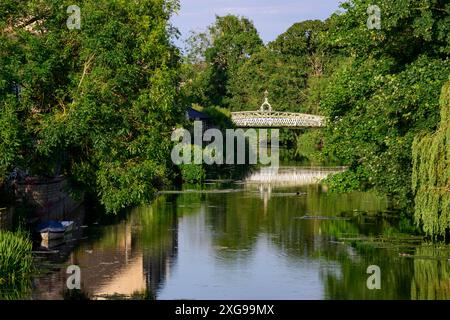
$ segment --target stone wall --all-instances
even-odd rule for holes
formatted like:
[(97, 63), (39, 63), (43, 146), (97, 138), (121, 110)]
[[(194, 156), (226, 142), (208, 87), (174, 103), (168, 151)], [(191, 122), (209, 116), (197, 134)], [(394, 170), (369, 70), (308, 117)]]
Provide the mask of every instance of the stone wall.
[(39, 217), (44, 217), (54, 219), (63, 219), (81, 205), (82, 199), (76, 200), (69, 196), (67, 179), (63, 176), (59, 176), (51, 179), (41, 179), (30, 177), (23, 182), (16, 183), (15, 193), (18, 199), (24, 199), (37, 208), (36, 215)]

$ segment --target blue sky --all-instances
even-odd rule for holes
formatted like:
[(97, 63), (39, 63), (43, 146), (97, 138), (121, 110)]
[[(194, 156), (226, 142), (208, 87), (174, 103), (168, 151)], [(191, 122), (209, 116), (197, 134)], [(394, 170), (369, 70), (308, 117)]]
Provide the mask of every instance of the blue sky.
[(251, 19), (254, 23), (259, 32), (262, 39), (266, 42), (274, 40), (277, 36), (285, 31), (293, 24), (300, 21), (314, 19), (325, 19), (338, 9), (338, 5), (343, 0), (180, 0), (181, 4), (181, 11), (171, 19), (173, 23), (182, 33), (182, 39), (188, 35), (190, 30), (201, 31), (214, 21), (216, 15), (221, 15), (232, 14), (245, 16)]

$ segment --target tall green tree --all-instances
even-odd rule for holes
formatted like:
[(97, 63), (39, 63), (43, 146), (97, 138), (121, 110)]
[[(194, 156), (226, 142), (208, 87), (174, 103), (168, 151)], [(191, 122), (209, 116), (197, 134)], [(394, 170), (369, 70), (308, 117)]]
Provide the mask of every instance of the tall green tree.
[[(343, 64), (333, 76), (322, 97), (321, 108), (329, 118), (326, 143), (326, 151), (350, 166), (350, 171), (334, 178), (351, 188), (374, 188), (384, 193), (391, 195), (397, 205), (411, 208), (413, 204), (411, 186), (412, 158), (411, 151), (414, 137), (418, 132), (434, 130), (439, 121), (439, 110), (438, 103), (440, 89), (450, 73), (450, 67), (448, 58), (450, 51), (449, 32), (450, 6), (447, 1), (433, 0), (375, 1), (354, 0), (345, 2), (342, 6), (345, 11), (338, 15), (334, 15), (330, 20), (330, 28), (327, 36), (331, 45), (339, 48), (349, 56), (350, 60)], [(378, 6), (381, 14), (380, 29), (368, 27), (368, 8), (374, 4)]]
[(114, 0), (81, 0), (76, 2), (81, 10), (81, 29), (69, 30), (66, 25), (68, 17), (67, 8), (72, 2), (60, 0), (45, 1), (29, 0), (20, 2), (7, 0), (0, 3), (0, 122), (3, 126), (0, 141), (0, 150), (6, 152), (0, 163), (1, 176), (16, 166), (29, 170), (32, 175), (66, 173), (76, 182), (98, 194), (108, 211), (116, 212), (122, 208), (149, 200), (157, 187), (166, 182), (170, 175), (170, 136), (172, 128), (181, 121), (184, 111), (178, 100), (178, 86), (179, 54), (171, 41), (173, 31), (168, 22), (179, 2), (170, 0), (145, 0), (137, 2)]
[[(185, 89), (197, 92), (195, 88), (202, 88), (201, 93), (204, 99), (198, 102), (213, 106), (228, 107), (231, 93), (229, 87), (232, 80), (242, 65), (263, 47), (263, 43), (256, 29), (251, 21), (244, 17), (239, 17), (232, 15), (225, 16), (217, 16), (215, 21), (208, 29), (205, 33), (195, 34), (190, 37), (187, 52), (188, 62), (195, 67), (194, 77), (186, 77), (186, 83), (191, 86)], [(198, 75), (198, 71), (202, 71), (202, 75)]]
[(440, 115), (441, 119), (437, 132), (417, 135), (414, 141), (413, 148), (413, 169), (412, 184), (415, 197), (415, 219), (417, 224), (423, 227), (423, 230), (429, 235), (434, 237), (439, 236), (445, 237), (450, 231), (450, 81), (443, 87), (440, 101), (441, 109)]
[(323, 40), (323, 33), (326, 29), (326, 23), (317, 20), (296, 23), (274, 41), (258, 52), (242, 64), (230, 82), (229, 90), (230, 98), (230, 107), (234, 110), (253, 110), (261, 104), (265, 89), (270, 92), (270, 99), (276, 110), (298, 112), (319, 112), (318, 108), (304, 102), (308, 100), (307, 91), (310, 79), (323, 77), (326, 73), (330, 73), (329, 69), (331, 52), (326, 46)]
[(285, 57), (280, 54), (265, 48), (254, 55), (239, 68), (230, 82), (229, 91), (230, 96), (229, 101), (230, 109), (234, 111), (249, 110), (257, 110), (264, 101), (264, 93), (268, 89), (270, 102), (276, 111), (302, 111), (302, 103), (305, 98), (305, 91), (308, 73), (305, 67), (298, 64), (295, 57)]
[[(269, 98), (274, 110), (318, 114), (322, 113), (319, 107), (322, 91), (332, 73), (342, 57), (339, 51), (328, 44), (326, 40), (326, 32), (328, 28), (328, 21), (313, 20), (296, 23), (244, 63), (230, 81), (229, 92), (230, 110), (256, 110), (261, 105), (266, 89), (270, 93)], [(289, 148), (289, 157), (296, 158), (306, 158), (318, 162), (321, 157), (318, 151), (321, 146), (321, 132), (308, 130), (304, 132), (289, 130), (282, 130), (281, 135), (282, 143)]]

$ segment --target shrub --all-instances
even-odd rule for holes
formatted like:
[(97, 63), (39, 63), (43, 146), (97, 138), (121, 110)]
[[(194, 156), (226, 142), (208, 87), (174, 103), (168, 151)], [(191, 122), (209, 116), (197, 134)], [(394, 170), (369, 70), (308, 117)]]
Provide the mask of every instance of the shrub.
[(196, 164), (182, 164), (180, 166), (183, 182), (192, 183), (197, 183), (201, 182), (206, 178), (206, 174), (205, 170), (202, 165)]
[(348, 192), (357, 190), (364, 191), (366, 187), (361, 181), (367, 181), (368, 177), (367, 171), (362, 167), (357, 167), (356, 169), (350, 168), (349, 170), (331, 175), (323, 181), (328, 186), (332, 192)]

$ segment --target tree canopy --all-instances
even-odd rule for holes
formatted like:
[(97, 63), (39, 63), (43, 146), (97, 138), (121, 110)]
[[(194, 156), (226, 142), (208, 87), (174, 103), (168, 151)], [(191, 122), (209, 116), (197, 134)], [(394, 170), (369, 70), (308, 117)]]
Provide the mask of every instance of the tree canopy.
[[(296, 23), (271, 43), (264, 44), (252, 22), (245, 17), (219, 16), (205, 32), (191, 34), (183, 60), (170, 40), (178, 33), (169, 23), (170, 16), (178, 7), (178, 2), (170, 0), (147, 0), (136, 2), (79, 0), (82, 16), (81, 30), (70, 30), (66, 27), (67, 13), (64, 0), (26, 0), (19, 5), (17, 1), (5, 0), (0, 3), (0, 150), (0, 175), (3, 179), (15, 166), (26, 169), (32, 174), (68, 174), (77, 183), (98, 193), (103, 204), (111, 211), (146, 201), (156, 189), (172, 177), (170, 158), (170, 134), (172, 129), (182, 122), (185, 106), (196, 103), (207, 111), (216, 106), (229, 111), (258, 109), (262, 101), (264, 91), (268, 90), (275, 110), (320, 114), (327, 117), (327, 129), (295, 135), (290, 132), (281, 136), (289, 149), (310, 147), (315, 150), (299, 152), (310, 159), (327, 158), (349, 167), (348, 171), (331, 177), (327, 182), (331, 188), (342, 191), (374, 189), (390, 196), (396, 206), (410, 212), (416, 205), (416, 219), (431, 234), (446, 232), (448, 219), (443, 215), (445, 200), (429, 197), (425, 191), (431, 185), (446, 188), (445, 181), (436, 182), (432, 167), (443, 161), (446, 112), (446, 104), (439, 106), (439, 94), (450, 73), (450, 4), (445, 0), (349, 0), (342, 3), (341, 10), (324, 21), (313, 20)], [(371, 27), (374, 11), (379, 11), (379, 26)], [(428, 161), (424, 161), (426, 150), (425, 145), (435, 152)], [(434, 223), (443, 219), (439, 228)]]
[[(259, 45), (243, 59), (218, 59), (233, 72), (220, 73), (224, 68), (212, 68), (206, 63), (203, 72), (194, 74), (204, 82), (197, 81), (197, 90), (211, 96), (211, 89), (224, 99), (196, 100), (205, 106), (218, 104), (231, 110), (254, 110), (261, 104), (264, 90), (269, 90), (271, 102), (279, 111), (306, 112), (325, 115), (328, 119), (326, 130), (305, 133), (297, 136), (297, 147), (313, 146), (322, 152), (320, 157), (334, 160), (349, 167), (348, 171), (331, 177), (327, 181), (332, 190), (346, 191), (374, 189), (391, 197), (394, 206), (411, 213), (414, 205), (418, 206), (418, 221), (423, 222), (425, 211), (421, 209), (429, 205), (418, 184), (424, 185), (424, 167), (412, 180), (413, 168), (412, 142), (425, 134), (433, 134), (442, 118), (439, 109), (439, 94), (450, 73), (450, 4), (444, 0), (413, 0), (391, 1), (348, 0), (342, 3), (340, 10), (325, 21), (307, 21), (296, 23), (274, 41), (266, 45)], [(218, 62), (210, 57), (223, 57), (214, 44), (203, 41), (204, 62)], [(225, 28), (219, 35), (230, 45), (234, 44), (233, 32)], [(417, 164), (421, 151), (423, 159), (425, 150), (418, 147), (414, 158)], [(312, 159), (318, 157), (318, 152), (302, 152)], [(442, 159), (436, 156), (432, 163), (441, 163)], [(433, 212), (434, 221), (442, 208)], [(215, 24), (219, 25), (223, 20), (219, 18)], [(283, 141), (292, 141), (292, 135)], [(216, 83), (221, 83), (222, 88), (217, 88)], [(374, 28), (373, 22), (380, 23)], [(441, 228), (447, 229), (445, 222)], [(291, 142), (287, 147), (294, 148)], [(234, 21), (238, 18), (227, 18)]]
[(367, 18), (367, 8), (371, 5), (370, 1), (355, 0), (343, 3), (344, 13), (333, 15), (330, 19), (330, 28), (327, 35), (331, 45), (335, 46), (347, 54), (350, 60), (335, 72), (325, 90), (320, 105), (322, 110), (330, 119), (326, 134), (325, 151), (334, 155), (350, 166), (350, 171), (335, 178), (340, 180), (344, 175), (346, 180), (353, 180), (340, 184), (361, 188), (375, 188), (381, 192), (392, 195), (399, 206), (412, 207), (411, 175), (412, 169), (412, 159), (411, 150), (414, 137), (422, 131), (434, 130), (439, 121), (439, 93), (450, 72), (448, 56), (449, 52), (449, 19), (450, 5), (444, 1), (431, 0), (417, 1), (378, 1), (377, 4), (381, 10), (381, 29), (369, 29), (366, 24)]
[[(232, 15), (225, 16), (217, 16), (215, 23), (209, 26), (205, 33), (193, 34), (188, 40), (187, 54), (193, 64), (187, 70), (187, 92), (196, 91), (197, 95), (193, 97), (201, 100), (193, 100), (210, 106), (228, 106), (230, 98), (232, 94), (229, 88), (230, 84), (236, 76), (239, 68), (249, 59), (263, 47), (263, 43), (259, 36), (257, 31), (252, 22), (246, 18)], [(188, 72), (194, 68), (194, 72)], [(202, 74), (197, 74), (199, 70)]]
[(178, 76), (179, 64), (178, 51), (171, 43), (172, 32), (168, 20), (178, 5), (177, 1), (147, 0), (136, 2), (101, 0), (85, 0), (77, 2), (81, 10), (81, 29), (70, 30), (65, 26), (68, 18), (66, 1), (58, 0), (46, 1), (29, 0), (25, 1), (2, 1), (0, 5), (0, 122), (2, 126), (0, 141), (1, 158), (0, 167), (2, 177), (15, 166), (37, 175), (68, 174), (74, 181), (96, 192), (108, 211), (117, 211), (124, 207), (148, 200), (157, 186), (165, 182), (170, 175), (170, 132), (185, 114), (182, 105), (178, 100)]

